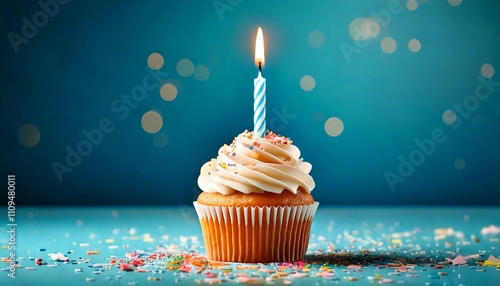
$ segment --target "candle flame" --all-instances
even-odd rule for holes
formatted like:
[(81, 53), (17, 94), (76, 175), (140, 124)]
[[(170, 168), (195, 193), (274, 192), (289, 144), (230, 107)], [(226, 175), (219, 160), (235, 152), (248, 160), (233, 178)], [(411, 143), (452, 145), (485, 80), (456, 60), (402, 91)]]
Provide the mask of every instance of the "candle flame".
[(263, 35), (261, 27), (259, 27), (257, 32), (255, 50), (255, 63), (258, 67), (260, 62), (261, 66), (264, 66), (265, 62), (264, 49), (264, 44)]

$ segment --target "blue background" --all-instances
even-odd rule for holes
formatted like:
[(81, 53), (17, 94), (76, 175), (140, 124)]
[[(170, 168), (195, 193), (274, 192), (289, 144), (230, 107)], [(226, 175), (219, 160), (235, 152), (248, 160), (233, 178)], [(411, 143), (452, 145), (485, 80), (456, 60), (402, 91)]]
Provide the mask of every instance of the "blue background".
[[(1, 1), (0, 51), (1, 175), (16, 174), (16, 203), (24, 204), (190, 204), (199, 192), (195, 181), (203, 163), (216, 156), (218, 148), (244, 130), (253, 128), (253, 80), (257, 74), (253, 57), (256, 28), (262, 25), (266, 47), (266, 64), (262, 72), (267, 81), (267, 127), (293, 139), (305, 160), (313, 164), (312, 174), (317, 185), (312, 195), (323, 204), (500, 204), (500, 107), (498, 70), (489, 80), (495, 84), (488, 99), (479, 101), (467, 118), (459, 115), (456, 124), (446, 125), (442, 114), (475, 96), (476, 87), (481, 84), (481, 69), (486, 63), (500, 71), (500, 1), (465, 1), (456, 7), (445, 1), (417, 1), (418, 9), (410, 11), (403, 0), (398, 13), (389, 12), (389, 1), (75, 1), (58, 5), (58, 10), (33, 36), (17, 46), (17, 53), (9, 38), (9, 32), (23, 37), (23, 17), (33, 23), (33, 16), (44, 10), (34, 1)], [(142, 84), (143, 78), (152, 72), (147, 62), (151, 53), (160, 53), (165, 60), (160, 72), (169, 75), (126, 115), (111, 108), (113, 102)], [(115, 126), (92, 151), (59, 180), (52, 166), (55, 161), (66, 165), (67, 146), (75, 149), (85, 138), (81, 130), (94, 130), (105, 117)], [(442, 130), (444, 139), (407, 174), (400, 173), (401, 157), (406, 163), (419, 149), (414, 140), (428, 140), (434, 130)], [(356, 17), (376, 18), (379, 14), (379, 34), (360, 42), (350, 35), (349, 26)], [(142, 116), (152, 109), (162, 116), (163, 126), (157, 135), (145, 132), (141, 125)], [(41, 135), (38, 144), (29, 148), (20, 144), (19, 133), (25, 123), (35, 125)], [(198, 75), (183, 76), (177, 64), (186, 58), (195, 66), (205, 65), (211, 73), (205, 81)], [(324, 124), (331, 117), (340, 118), (345, 130), (337, 137), (328, 136)], [(160, 86), (173, 83), (179, 93), (173, 101), (164, 101), (160, 95)], [(380, 44), (385, 37), (392, 37), (398, 45), (393, 53), (383, 52)], [(300, 81), (306, 74), (315, 79), (315, 87), (308, 92), (301, 87)], [(417, 38), (422, 48), (417, 52), (409, 51), (408, 42)], [(386, 179), (389, 172), (400, 179), (392, 188)]]

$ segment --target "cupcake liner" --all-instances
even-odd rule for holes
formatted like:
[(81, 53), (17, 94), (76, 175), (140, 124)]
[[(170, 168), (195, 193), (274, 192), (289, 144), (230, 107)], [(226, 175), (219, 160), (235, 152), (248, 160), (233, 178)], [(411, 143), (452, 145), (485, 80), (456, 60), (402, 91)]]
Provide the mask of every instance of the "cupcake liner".
[(274, 262), (290, 262), (303, 259), (307, 249), (311, 224), (319, 202), (307, 205), (292, 206), (262, 207), (210, 206), (204, 205), (194, 202), (194, 206), (198, 215), (202, 229), (205, 246), (208, 258), (212, 260), (239, 262), (259, 262), (263, 263)]

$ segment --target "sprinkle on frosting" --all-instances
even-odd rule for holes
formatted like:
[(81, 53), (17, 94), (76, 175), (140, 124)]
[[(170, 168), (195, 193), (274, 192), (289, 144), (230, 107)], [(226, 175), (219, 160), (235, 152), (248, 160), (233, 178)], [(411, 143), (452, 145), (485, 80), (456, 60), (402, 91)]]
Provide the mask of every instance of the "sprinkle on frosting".
[(265, 139), (272, 144), (292, 144), (293, 142), (290, 138), (277, 134), (269, 130), (268, 130), (265, 136)]

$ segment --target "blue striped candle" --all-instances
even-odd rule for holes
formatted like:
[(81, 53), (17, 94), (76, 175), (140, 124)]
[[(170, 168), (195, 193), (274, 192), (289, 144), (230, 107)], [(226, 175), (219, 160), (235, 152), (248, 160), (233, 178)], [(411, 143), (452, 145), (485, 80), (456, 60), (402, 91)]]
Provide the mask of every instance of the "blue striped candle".
[(266, 131), (266, 79), (262, 77), (261, 70), (262, 66), (265, 64), (264, 47), (263, 35), (261, 27), (259, 27), (257, 32), (255, 50), (255, 63), (259, 69), (258, 77), (254, 81), (254, 136), (260, 138), (264, 136)]
[(258, 76), (254, 81), (254, 136), (260, 138), (265, 135), (266, 125), (266, 79), (262, 77), (260, 70)]

